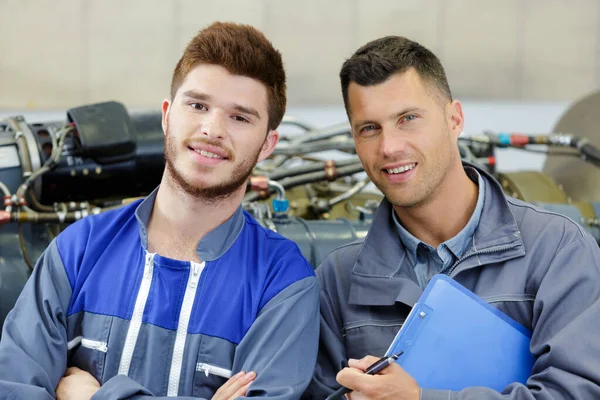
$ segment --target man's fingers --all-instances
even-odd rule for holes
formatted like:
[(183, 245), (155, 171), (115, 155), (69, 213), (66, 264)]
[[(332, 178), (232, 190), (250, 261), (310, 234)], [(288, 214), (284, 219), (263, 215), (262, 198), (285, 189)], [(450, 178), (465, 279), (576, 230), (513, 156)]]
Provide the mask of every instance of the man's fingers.
[[(355, 391), (370, 393), (371, 389), (380, 382), (384, 375), (393, 374), (406, 374), (400, 366), (395, 363), (392, 363), (376, 375), (371, 375), (365, 374), (363, 370), (352, 367), (344, 368), (337, 374), (336, 379), (339, 384)], [(368, 367), (378, 359), (374, 357), (370, 358), (366, 357), (361, 360), (355, 360), (357, 365), (363, 367), (365, 363)], [(350, 362), (348, 363), (351, 365), (354, 363)], [(359, 364), (362, 360), (363, 364)]]
[(348, 365), (349, 367), (358, 369), (364, 371), (370, 366), (379, 360), (379, 358), (372, 356), (368, 355), (359, 360), (353, 359), (349, 359), (348, 361)]
[(370, 400), (368, 396), (364, 395), (363, 393), (354, 391), (345, 395), (346, 399), (349, 400)]
[(224, 399), (229, 399), (233, 397), (237, 391), (241, 389), (248, 384), (254, 380), (256, 376), (256, 372), (250, 371), (252, 372), (237, 374), (231, 378), (222, 386), (218, 390), (213, 398)]
[(336, 377), (337, 382), (343, 386), (353, 390), (358, 390), (362, 387), (364, 378), (374, 378), (371, 376), (365, 375), (363, 371), (353, 368), (345, 368), (339, 372)]
[(228, 379), (227, 382), (220, 387), (219, 390), (226, 390), (235, 382), (240, 378), (245, 375), (245, 371), (241, 371), (239, 372)]
[(235, 386), (238, 386), (238, 389), (245, 385), (250, 383), (251, 382), (256, 378), (256, 374), (254, 371), (250, 371), (242, 377), (235, 382)]
[(249, 382), (238, 390), (238, 391), (231, 396), (230, 399), (236, 399), (245, 395), (251, 383), (252, 382)]
[(401, 366), (395, 362), (393, 362), (390, 364), (378, 373), (377, 375), (385, 375), (397, 373), (401, 373), (405, 374), (405, 373)]

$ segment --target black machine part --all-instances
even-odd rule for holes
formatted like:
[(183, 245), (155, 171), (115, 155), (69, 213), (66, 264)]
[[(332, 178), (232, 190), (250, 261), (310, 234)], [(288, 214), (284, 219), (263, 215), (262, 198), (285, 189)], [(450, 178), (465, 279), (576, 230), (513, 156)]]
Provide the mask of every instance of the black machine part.
[[(110, 158), (111, 162), (107, 162), (108, 158), (97, 158), (79, 156), (75, 139), (67, 143), (66, 150), (67, 154), (63, 155), (57, 168), (42, 177), (42, 185), (41, 202), (46, 203), (73, 201), (88, 201), (92, 199), (121, 198), (134, 197), (150, 193), (160, 182), (164, 168), (164, 137), (160, 122), (160, 113), (145, 113), (143, 114), (133, 114), (131, 118), (132, 130), (136, 132), (134, 146), (130, 153), (120, 155)], [(122, 146), (120, 151), (125, 148), (131, 148)]]
[[(66, 126), (78, 127), (84, 130), (71, 132), (65, 138), (58, 163), (36, 180), (32, 188), (36, 198), (44, 204), (63, 202), (77, 202), (134, 197), (150, 193), (160, 182), (164, 168), (163, 136), (160, 113), (141, 113), (123, 117), (124, 108), (108, 102), (109, 107), (88, 106), (95, 111), (87, 115), (83, 107), (71, 110), (69, 119), (76, 118), (71, 122), (66, 121)], [(55, 122), (27, 124), (22, 117), (17, 116), (0, 123), (0, 181), (7, 185), (11, 193), (15, 194), (22, 181), (37, 170), (52, 157), (59, 133), (65, 128), (65, 122)], [(102, 113), (109, 113), (114, 108), (120, 117), (102, 120)], [(112, 132), (108, 127), (116, 125), (118, 120), (122, 127)], [(93, 117), (100, 121), (94, 129)], [(83, 119), (77, 119), (83, 114)]]
[(13, 195), (24, 179), (36, 171), (52, 157), (59, 133), (70, 126), (72, 131), (65, 136), (58, 163), (36, 180), (32, 188), (36, 198), (44, 204), (63, 202), (78, 202), (135, 197), (148, 194), (159, 184), (164, 170), (164, 135), (161, 129), (161, 112), (128, 114), (123, 105), (114, 101), (75, 108), (68, 111), (67, 120), (28, 124), (20, 115), (0, 122), (0, 181), (7, 185)]
[(83, 157), (90, 157), (96, 162), (103, 165), (133, 158), (136, 145), (135, 139), (136, 134), (128, 112), (121, 103), (111, 101), (72, 108), (67, 111), (68, 120), (75, 126), (77, 139), (74, 151), (76, 155)]

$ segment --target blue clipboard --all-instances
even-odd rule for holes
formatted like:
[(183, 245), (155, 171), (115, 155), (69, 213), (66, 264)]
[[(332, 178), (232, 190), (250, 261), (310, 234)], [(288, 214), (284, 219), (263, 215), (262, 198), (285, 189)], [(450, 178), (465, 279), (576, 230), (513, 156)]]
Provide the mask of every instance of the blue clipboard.
[(438, 274), (432, 278), (385, 355), (395, 354), (403, 349), (404, 353), (397, 361), (416, 381), (423, 388), (459, 391), (467, 387), (480, 386), (487, 387), (500, 392), (511, 383), (518, 382), (525, 384), (531, 373), (534, 359), (530, 352), (531, 331), (521, 325), (446, 275)]

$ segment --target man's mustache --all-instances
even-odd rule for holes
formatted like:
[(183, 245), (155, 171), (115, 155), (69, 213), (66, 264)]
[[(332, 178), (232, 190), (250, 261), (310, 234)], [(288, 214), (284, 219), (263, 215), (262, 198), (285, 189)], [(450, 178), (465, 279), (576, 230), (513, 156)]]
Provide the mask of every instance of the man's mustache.
[(215, 147), (220, 149), (224, 151), (228, 159), (233, 159), (233, 151), (223, 146), (220, 141), (205, 139), (195, 139), (186, 139), (183, 144), (188, 147), (196, 147), (201, 144), (205, 144), (206, 145)]

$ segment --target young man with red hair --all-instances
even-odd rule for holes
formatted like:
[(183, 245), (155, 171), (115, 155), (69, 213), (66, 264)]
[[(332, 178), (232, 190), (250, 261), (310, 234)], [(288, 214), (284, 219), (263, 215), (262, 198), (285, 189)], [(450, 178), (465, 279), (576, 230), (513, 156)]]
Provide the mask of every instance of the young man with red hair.
[(171, 96), (162, 103), (166, 166), (160, 187), (142, 201), (74, 223), (53, 241), (38, 263), (13, 311), (7, 316), (0, 346), (0, 398), (58, 399), (139, 399), (156, 396), (226, 399), (243, 396), (282, 399), (298, 398), (308, 384), (315, 366), (318, 338), (318, 288), (313, 270), (294, 243), (260, 226), (241, 206), (247, 179), (256, 163), (270, 155), (278, 140), (277, 130), (285, 110), (285, 75), (280, 54), (260, 32), (246, 25), (214, 23), (193, 38), (176, 67), (172, 81)]

